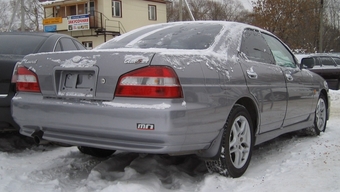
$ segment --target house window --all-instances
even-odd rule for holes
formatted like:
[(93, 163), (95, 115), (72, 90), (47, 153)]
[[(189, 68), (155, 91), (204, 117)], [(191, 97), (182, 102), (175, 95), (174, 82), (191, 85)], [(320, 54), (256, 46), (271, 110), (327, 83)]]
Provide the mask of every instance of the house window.
[(113, 0), (112, 3), (112, 16), (115, 17), (121, 17), (121, 7), (122, 9), (121, 5), (121, 1), (119, 1)]
[(75, 5), (74, 6), (70, 6), (68, 7), (69, 9), (69, 13), (68, 11), (69, 15), (77, 15), (77, 9)]
[(86, 49), (90, 50), (93, 49), (93, 45), (92, 41), (83, 41), (82, 43)]
[(154, 5), (148, 5), (148, 16), (149, 20), (157, 20), (156, 10), (156, 6)]
[[(85, 7), (85, 14), (91, 14), (89, 15), (94, 16), (95, 6), (95, 5), (94, 1), (90, 1), (90, 9), (88, 9), (88, 5), (86, 2)], [(91, 10), (90, 11), (90, 12), (87, 11)]]

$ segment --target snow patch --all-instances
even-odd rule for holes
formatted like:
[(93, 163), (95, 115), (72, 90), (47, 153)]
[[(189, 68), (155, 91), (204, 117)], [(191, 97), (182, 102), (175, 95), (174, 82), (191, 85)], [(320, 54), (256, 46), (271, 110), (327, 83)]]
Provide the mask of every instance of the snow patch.
[(93, 94), (87, 94), (75, 92), (58, 92), (58, 96), (65, 96), (69, 97), (67, 96), (74, 97), (93, 97)]
[(87, 67), (93, 67), (96, 63), (97, 61), (94, 59), (97, 57), (99, 57), (99, 55), (94, 55), (92, 60), (90, 57), (75, 56), (70, 59), (65, 59), (67, 60), (63, 61), (60, 59), (54, 59), (48, 58), (48, 60), (50, 60), (56, 63), (60, 64), (61, 67), (67, 68), (71, 68), (82, 67), (80, 68)]
[(126, 55), (124, 59), (124, 63), (129, 64), (144, 64), (148, 63), (150, 59), (148, 58), (150, 57), (146, 57), (142, 55)]

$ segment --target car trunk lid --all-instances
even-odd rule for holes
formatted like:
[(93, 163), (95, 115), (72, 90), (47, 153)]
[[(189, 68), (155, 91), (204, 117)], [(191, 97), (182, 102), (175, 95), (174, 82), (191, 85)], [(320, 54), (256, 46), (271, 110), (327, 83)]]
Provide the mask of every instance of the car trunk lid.
[(96, 100), (111, 100), (113, 99), (118, 79), (123, 74), (136, 69), (149, 65), (153, 57), (154, 53), (137, 52), (111, 51), (104, 50), (102, 51), (91, 51), (71, 52), (51, 54), (38, 54), (26, 57), (22, 62), (26, 67), (35, 72), (38, 76), (41, 92), (45, 97), (68, 98), (74, 98)]

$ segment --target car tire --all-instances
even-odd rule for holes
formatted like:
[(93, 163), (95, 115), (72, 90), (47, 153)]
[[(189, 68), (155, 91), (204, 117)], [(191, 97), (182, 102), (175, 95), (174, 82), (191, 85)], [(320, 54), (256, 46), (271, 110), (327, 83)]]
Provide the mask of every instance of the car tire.
[(234, 178), (240, 177), (244, 174), (247, 169), (251, 159), (254, 142), (253, 128), (253, 124), (250, 117), (249, 113), (246, 108), (240, 105), (235, 105), (231, 111), (227, 121), (224, 126), (224, 130), (220, 148), (220, 152), (219, 156), (217, 160), (206, 160), (206, 166), (210, 172), (216, 172), (222, 175), (226, 176), (230, 176)]
[(315, 111), (314, 128), (315, 133), (316, 135), (320, 135), (320, 133), (325, 131), (327, 122), (327, 105), (325, 97), (323, 94), (321, 94), (318, 100)]
[(325, 131), (327, 122), (327, 108), (326, 97), (322, 94), (321, 94), (317, 102), (316, 108), (315, 111), (314, 123), (312, 127), (307, 128), (302, 131), (302, 132), (304, 135), (315, 136), (320, 135), (320, 133)]
[(116, 151), (114, 150), (100, 149), (96, 148), (80, 146), (78, 146), (78, 150), (82, 153), (96, 157), (101, 157), (101, 158), (110, 156)]

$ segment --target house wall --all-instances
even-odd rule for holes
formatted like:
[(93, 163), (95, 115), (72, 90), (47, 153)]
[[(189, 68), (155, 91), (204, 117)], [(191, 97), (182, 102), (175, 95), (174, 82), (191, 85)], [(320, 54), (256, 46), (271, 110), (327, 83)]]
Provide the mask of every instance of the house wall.
[[(115, 31), (123, 33), (128, 32), (137, 28), (148, 25), (152, 24), (163, 23), (167, 22), (166, 15), (166, 4), (152, 1), (140, 0), (120, 0), (122, 5), (121, 17), (112, 17), (112, 0), (95, 0), (95, 11), (102, 13), (107, 18), (105, 27), (106, 31)], [(66, 15), (69, 15), (69, 7), (64, 7), (77, 4), (82, 4), (77, 7), (77, 14), (84, 13), (84, 4), (88, 1), (80, 0), (69, 0), (61, 3), (57, 2), (54, 4), (50, 4), (45, 6), (45, 18), (57, 17), (56, 16), (62, 17), (62, 23), (56, 23), (56, 32), (65, 34), (70, 35), (77, 38), (80, 42), (84, 42), (91, 41), (94, 47), (95, 47), (115, 37), (111, 34), (96, 34), (95, 29), (84, 30), (78, 31), (68, 31), (68, 28)], [(157, 20), (149, 20), (148, 15), (148, 5), (152, 5), (156, 6), (156, 10)], [(55, 13), (55, 5), (61, 5), (57, 15)], [(119, 31), (119, 26), (125, 30)]]
[[(122, 4), (122, 16), (121, 18), (117, 17), (112, 17), (112, 1), (103, 1), (102, 3), (103, 7), (98, 7), (99, 11), (103, 12), (105, 16), (109, 17), (110, 19), (120, 21), (123, 25), (126, 31), (127, 32), (140, 27), (152, 24), (160, 23), (164, 23), (167, 22), (166, 15), (166, 6), (164, 3), (160, 3), (148, 1), (138, 0), (121, 0)], [(157, 16), (157, 20), (151, 22), (148, 18), (148, 5), (154, 5), (156, 6)]]

